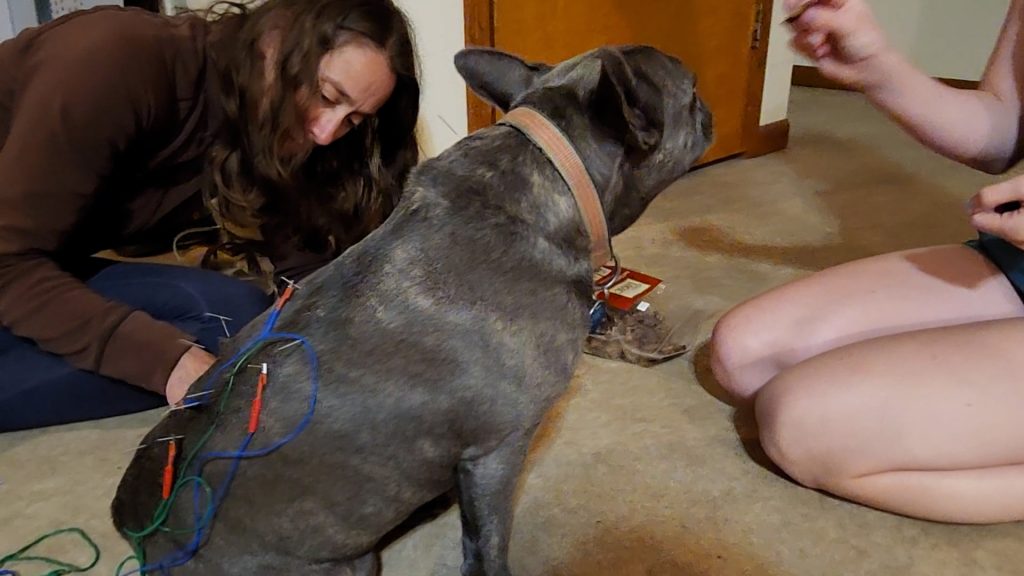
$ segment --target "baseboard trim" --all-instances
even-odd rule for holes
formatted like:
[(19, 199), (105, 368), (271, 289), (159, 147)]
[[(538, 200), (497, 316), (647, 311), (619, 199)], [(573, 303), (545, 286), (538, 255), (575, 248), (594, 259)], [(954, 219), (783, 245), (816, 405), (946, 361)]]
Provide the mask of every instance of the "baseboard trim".
[[(792, 76), (792, 85), (795, 86), (849, 91), (850, 89), (823, 76), (817, 68), (812, 66), (797, 65), (793, 67)], [(967, 80), (944, 78), (935, 78), (939, 81), (954, 88), (963, 89), (977, 89), (980, 82)]]
[(790, 129), (790, 123), (787, 119), (764, 125), (759, 127), (747, 140), (746, 151), (742, 154), (746, 158), (753, 158), (784, 150), (788, 145)]

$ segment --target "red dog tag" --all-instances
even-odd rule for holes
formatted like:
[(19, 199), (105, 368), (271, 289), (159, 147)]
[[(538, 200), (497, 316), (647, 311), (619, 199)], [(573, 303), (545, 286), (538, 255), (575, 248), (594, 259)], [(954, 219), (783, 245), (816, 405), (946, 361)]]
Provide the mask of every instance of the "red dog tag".
[[(607, 290), (607, 303), (611, 306), (624, 311), (632, 310), (643, 298), (654, 290), (662, 283), (661, 279), (627, 268), (622, 268), (619, 278)], [(614, 272), (612, 268), (605, 266), (594, 273), (595, 284), (600, 284), (609, 280)], [(595, 293), (596, 300), (605, 300), (604, 291), (599, 291)]]

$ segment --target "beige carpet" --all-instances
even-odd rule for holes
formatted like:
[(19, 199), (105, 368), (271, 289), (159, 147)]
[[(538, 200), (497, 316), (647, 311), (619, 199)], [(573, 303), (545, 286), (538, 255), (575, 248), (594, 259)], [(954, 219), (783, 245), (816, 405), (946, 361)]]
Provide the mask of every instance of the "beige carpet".
[[(516, 575), (613, 576), (658, 575), (1024, 575), (1024, 525), (957, 527), (914, 521), (852, 505), (794, 485), (767, 467), (747, 422), (722, 403), (708, 371), (705, 342), (716, 319), (730, 306), (773, 286), (837, 262), (896, 249), (962, 240), (972, 235), (964, 220), (963, 203), (979, 187), (994, 180), (926, 153), (853, 95), (797, 89), (792, 102), (793, 137), (790, 150), (760, 159), (729, 161), (694, 173), (657, 201), (640, 223), (615, 242), (625, 264), (666, 279), (667, 287), (657, 300), (688, 340), (698, 345), (696, 353), (651, 370), (588, 358), (581, 366), (572, 391), (546, 425), (521, 490), (511, 551), (512, 567)], [(104, 556), (94, 574), (109, 574), (128, 550), (109, 526), (107, 506), (131, 448), (159, 414), (147, 414), (0, 437), (0, 553), (14, 548), (40, 533), (70, 524), (85, 527), (99, 541)], [(460, 561), (458, 516), (454, 509), (403, 537), (385, 552), (386, 576), (455, 575)], [(75, 546), (55, 545), (49, 550), (73, 559)]]

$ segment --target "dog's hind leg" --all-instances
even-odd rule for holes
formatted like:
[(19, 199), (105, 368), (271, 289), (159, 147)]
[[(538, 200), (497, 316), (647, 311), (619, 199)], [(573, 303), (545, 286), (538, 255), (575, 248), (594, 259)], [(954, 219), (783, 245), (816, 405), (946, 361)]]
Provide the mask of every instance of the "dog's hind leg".
[(474, 459), (461, 461), (458, 467), (458, 482), (459, 502), (463, 532), (463, 555), (462, 576), (509, 576), (508, 551), (512, 522), (514, 494), (532, 436), (532, 430), (525, 433), (518, 433), (505, 439), (497, 448), (490, 453)]

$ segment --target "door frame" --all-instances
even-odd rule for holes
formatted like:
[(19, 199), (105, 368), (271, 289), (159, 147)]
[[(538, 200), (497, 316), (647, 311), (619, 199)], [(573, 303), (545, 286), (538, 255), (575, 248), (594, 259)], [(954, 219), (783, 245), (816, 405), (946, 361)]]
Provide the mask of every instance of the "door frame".
[[(743, 150), (740, 154), (745, 157), (755, 157), (784, 149), (788, 145), (789, 121), (785, 120), (762, 126), (760, 122), (771, 28), (774, 0), (755, 0), (757, 12), (750, 50), (746, 107), (743, 124), (742, 146)], [(465, 45), (473, 47), (495, 47), (493, 0), (464, 0)], [(473, 132), (496, 123), (497, 116), (495, 110), (471, 91), (467, 90), (467, 110), (469, 131)]]

